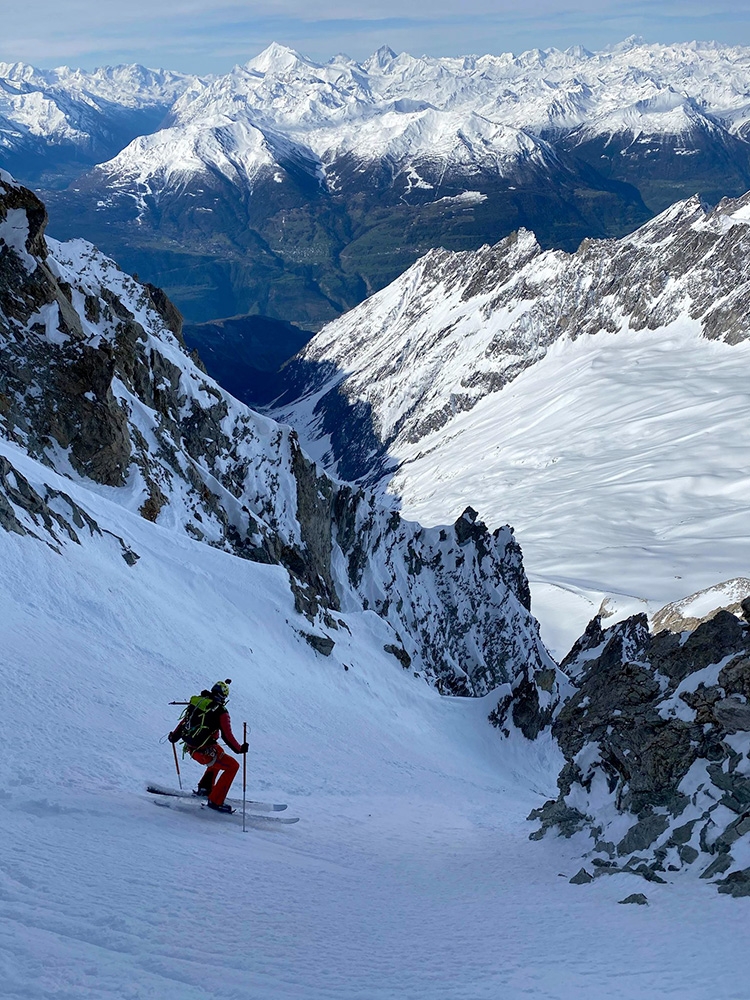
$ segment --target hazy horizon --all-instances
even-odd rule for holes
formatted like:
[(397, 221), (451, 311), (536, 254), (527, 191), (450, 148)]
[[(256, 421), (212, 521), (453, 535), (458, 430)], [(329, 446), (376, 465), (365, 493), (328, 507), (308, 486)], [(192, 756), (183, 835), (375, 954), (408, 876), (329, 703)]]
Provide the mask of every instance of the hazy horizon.
[(198, 74), (227, 72), (233, 64), (246, 62), (274, 41), (298, 50), (315, 61), (324, 62), (341, 52), (361, 62), (382, 45), (415, 55), (450, 56), (493, 54), (578, 45), (598, 52), (635, 35), (650, 43), (715, 42), (732, 45), (750, 45), (750, 0), (742, 0), (707, 11), (703, 4), (580, 0), (563, 8), (559, 0), (530, 0), (521, 13), (509, 0), (469, 0), (459, 16), (452, 1), (442, 0), (412, 6), (408, 17), (401, 16), (402, 6), (393, 0), (375, 0), (360, 14), (341, 0), (321, 0), (312, 18), (301, 0), (249, 3), (215, 0), (167, 0), (158, 7), (143, 0), (134, 0), (125, 8), (116, 0), (70, 0), (63, 12), (48, 0), (31, 0), (24, 8), (17, 7), (5, 13), (0, 50), (0, 61), (30, 63), (43, 69), (64, 65), (90, 70), (103, 65), (134, 63)]

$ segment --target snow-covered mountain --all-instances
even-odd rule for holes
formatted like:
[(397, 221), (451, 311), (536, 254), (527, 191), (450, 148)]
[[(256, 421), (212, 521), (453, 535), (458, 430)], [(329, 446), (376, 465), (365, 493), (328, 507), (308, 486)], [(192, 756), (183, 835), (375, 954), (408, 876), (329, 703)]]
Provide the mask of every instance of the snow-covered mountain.
[(114, 154), (138, 135), (156, 129), (174, 101), (194, 84), (193, 78), (166, 70), (151, 70), (138, 65), (105, 67), (89, 72), (62, 67), (54, 70), (41, 70), (24, 63), (0, 63), (0, 158), (4, 166), (28, 179), (54, 186), (63, 182), (86, 167)]
[[(435, 192), (435, 183), (418, 175), (417, 163), (438, 160), (444, 173), (481, 173), (483, 167), (507, 172), (519, 161), (545, 155), (539, 140), (569, 135), (577, 147), (600, 137), (606, 146), (630, 136), (624, 160), (633, 160), (651, 140), (682, 137), (676, 149), (689, 159), (694, 135), (741, 136), (750, 120), (750, 50), (710, 44), (648, 45), (633, 40), (608, 51), (593, 54), (582, 49), (535, 51), (512, 55), (433, 59), (382, 49), (362, 65), (339, 55), (326, 64), (318, 64), (277, 43), (234, 71), (182, 96), (173, 107), (165, 143), (179, 143), (181, 132), (191, 127), (205, 134), (230, 123), (251, 122), (259, 129), (282, 133), (312, 156), (332, 188), (341, 184), (335, 163), (349, 155), (361, 166), (385, 160), (408, 193)], [(140, 183), (159, 185), (158, 165), (141, 162), (142, 150), (135, 145), (102, 169), (115, 181), (127, 181), (137, 169)], [(184, 164), (184, 172), (206, 173), (213, 164), (208, 158), (201, 164)], [(623, 160), (621, 149), (607, 154), (611, 159)]]
[[(384, 48), (362, 64), (342, 55), (321, 64), (277, 43), (222, 77), (200, 80), (127, 68), (84, 74), (60, 70), (48, 75), (7, 68), (9, 134), (19, 143), (35, 129), (42, 135), (95, 133), (105, 95), (115, 114), (148, 100), (153, 119), (129, 145), (108, 144), (117, 154), (62, 192), (49, 193), (54, 232), (67, 238), (84, 233), (128, 266), (167, 288), (194, 322), (253, 312), (317, 328), (392, 280), (430, 248), (474, 249), (522, 227), (533, 229), (542, 245), (574, 250), (584, 237), (620, 236), (679, 198), (698, 194), (712, 202), (750, 188), (750, 145), (746, 140), (750, 110), (750, 59), (746, 48), (712, 44), (651, 45), (632, 39), (610, 50), (592, 54), (581, 48), (440, 59), (418, 58)], [(89, 96), (94, 124), (55, 104), (59, 90)], [(44, 108), (20, 107), (16, 77), (43, 78), (31, 97)], [(162, 123), (157, 122), (167, 99), (174, 102)]]
[(750, 187), (750, 146), (745, 140), (750, 94), (750, 61), (744, 48), (713, 45), (648, 45), (633, 40), (607, 52), (591, 53), (581, 49), (445, 59), (417, 58), (383, 48), (362, 64), (341, 55), (322, 65), (278, 44), (228, 74), (190, 87), (176, 102), (159, 133), (139, 138), (53, 201), (56, 231), (71, 236), (83, 230), (131, 266), (167, 285), (192, 320), (255, 311), (315, 328), (392, 280), (429, 248), (472, 249), (524, 226), (533, 230), (542, 244), (573, 250), (584, 237), (620, 236), (678, 198), (698, 193), (712, 201)]
[(474, 253), (431, 252), (393, 284), (321, 331), (287, 368), (288, 394), (273, 412), (294, 424), (317, 459), (346, 479), (365, 481), (391, 493), (405, 513), (428, 523), (450, 517), (467, 491), (493, 519), (510, 509), (526, 556), (536, 607), (552, 647), (562, 655), (604, 598), (647, 600), (651, 609), (745, 572), (750, 557), (746, 529), (749, 462), (745, 424), (750, 400), (747, 390), (750, 203), (750, 195), (706, 210), (697, 199), (681, 202), (623, 241), (586, 242), (575, 255), (542, 250), (531, 233), (523, 232)]
[[(180, 317), (160, 290), (130, 278), (84, 240), (63, 245), (44, 238), (45, 211), (38, 199), (2, 173), (0, 179), (0, 665), (8, 732), (23, 742), (23, 762), (8, 758), (2, 789), (5, 986), (9, 996), (42, 999), (53, 985), (75, 996), (157, 995), (168, 1000), (205, 1000), (217, 994), (304, 1000), (429, 996), (430, 1000), (476, 1000), (477, 995), (599, 999), (677, 989), (700, 1000), (741, 994), (746, 979), (742, 910), (697, 878), (701, 873), (728, 896), (750, 895), (748, 732), (750, 628), (728, 611), (687, 635), (650, 636), (642, 617), (604, 632), (596, 619), (560, 671), (539, 644), (517, 548), (507, 528), (490, 535), (469, 509), (451, 526), (427, 530), (406, 522), (371, 495), (320, 474), (288, 429), (237, 403), (208, 378), (180, 345)], [(252, 806), (245, 837), (235, 817), (207, 815), (193, 799), (157, 812), (143, 784), (177, 781), (165, 735), (180, 711), (166, 702), (187, 697), (217, 676), (231, 676), (234, 731), (249, 718), (249, 797), (287, 802), (300, 823), (280, 828)], [(210, 965), (195, 944), (196, 877), (210, 865), (210, 891), (200, 893), (200, 919), (224, 928)], [(200, 769), (185, 757), (181, 780), (193, 784)], [(436, 688), (476, 694), (493, 685), (484, 697), (441, 697)], [(574, 874), (584, 853), (595, 874)], [(683, 608), (706, 612), (705, 593)], [(593, 978), (591, 949), (606, 956)], [(543, 823), (530, 840), (527, 814)], [(571, 838), (542, 837), (552, 827)]]
[[(332, 652), (341, 623), (335, 613), (347, 609), (371, 610), (392, 626), (391, 652), (400, 664), (447, 691), (479, 696), (494, 690), (510, 712), (509, 693), (520, 689), (523, 702), (534, 702), (537, 727), (549, 721), (558, 696), (554, 665), (539, 639), (537, 625), (529, 612), (528, 587), (512, 530), (506, 526), (490, 534), (470, 508), (449, 528), (423, 529), (400, 518), (365, 492), (329, 479), (306, 458), (291, 430), (255, 413), (224, 392), (188, 357), (181, 341), (179, 315), (160, 290), (136, 282), (86, 242), (45, 243), (46, 213), (36, 197), (3, 174), (0, 273), (2, 317), (1, 418), (2, 436), (42, 464), (115, 500), (143, 517), (245, 559), (286, 567), (298, 612), (308, 617), (307, 639), (324, 653)], [(77, 506), (14, 472), (12, 455), (6, 455), (4, 521), (9, 530), (37, 535), (56, 545), (91, 524)], [(522, 727), (533, 735), (533, 720)], [(133, 558), (123, 542), (123, 557)]]

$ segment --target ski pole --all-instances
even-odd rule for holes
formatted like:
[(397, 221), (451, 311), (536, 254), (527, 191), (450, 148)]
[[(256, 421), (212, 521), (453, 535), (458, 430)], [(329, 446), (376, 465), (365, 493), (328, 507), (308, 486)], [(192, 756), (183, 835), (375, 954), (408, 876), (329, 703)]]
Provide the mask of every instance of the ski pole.
[[(246, 832), (246, 786), (247, 764), (247, 751), (243, 755), (243, 832)], [(247, 723), (243, 722), (243, 743), (247, 745)]]
[(180, 789), (182, 790), (182, 784), (180, 771), (178, 759), (176, 749), (176, 744), (172, 743), (174, 758), (178, 779)]

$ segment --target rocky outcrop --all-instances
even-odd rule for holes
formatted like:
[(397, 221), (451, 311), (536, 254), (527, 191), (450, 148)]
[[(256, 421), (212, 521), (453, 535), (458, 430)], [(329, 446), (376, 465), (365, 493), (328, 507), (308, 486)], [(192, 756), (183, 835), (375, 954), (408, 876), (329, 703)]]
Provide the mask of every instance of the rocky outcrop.
[[(4, 174), (0, 186), (0, 437), (67, 477), (111, 491), (107, 495), (155, 523), (165, 522), (194, 539), (251, 560), (282, 565), (287, 569), (298, 613), (307, 616), (320, 653), (331, 652), (340, 607), (370, 609), (390, 623), (401, 662), (448, 694), (483, 695), (500, 686), (502, 704), (496, 719), (505, 728), (514, 722), (514, 701), (523, 694), (523, 731), (529, 734), (548, 722), (560, 696), (556, 669), (539, 638), (537, 623), (529, 613), (529, 592), (518, 546), (508, 526), (490, 533), (470, 508), (452, 527), (426, 529), (405, 520), (366, 491), (333, 481), (305, 455), (293, 431), (246, 408), (205, 375), (183, 349), (180, 316), (158, 289), (140, 284), (85, 242), (44, 244), (42, 204)], [(8, 494), (12, 509), (3, 516), (12, 531), (18, 519), (19, 501)]]
[(665, 872), (692, 865), (700, 866), (704, 879), (730, 873), (727, 891), (739, 892), (744, 883), (739, 874), (750, 861), (750, 625), (722, 609), (690, 633), (650, 632), (645, 615), (639, 615), (604, 630), (597, 617), (561, 665), (577, 682), (578, 688), (563, 706), (551, 729), (567, 760), (558, 778), (559, 796), (531, 814), (542, 826), (531, 836), (538, 839), (551, 826), (567, 837), (580, 833), (589, 836), (597, 876), (624, 870), (658, 882)]
[(21, 536), (29, 536), (45, 542), (58, 553), (69, 542), (81, 544), (82, 539), (95, 537), (108, 538), (118, 545), (123, 559), (132, 567), (140, 556), (130, 548), (121, 537), (101, 527), (89, 514), (66, 493), (45, 485), (43, 494), (37, 491), (23, 474), (4, 456), (0, 454), (0, 528)]
[(704, 621), (714, 617), (718, 610), (725, 610), (737, 615), (743, 616), (743, 603), (750, 600), (750, 579), (745, 577), (737, 577), (700, 591), (684, 599), (667, 604), (651, 617), (651, 631), (656, 632), (667, 630), (680, 633), (693, 630)]

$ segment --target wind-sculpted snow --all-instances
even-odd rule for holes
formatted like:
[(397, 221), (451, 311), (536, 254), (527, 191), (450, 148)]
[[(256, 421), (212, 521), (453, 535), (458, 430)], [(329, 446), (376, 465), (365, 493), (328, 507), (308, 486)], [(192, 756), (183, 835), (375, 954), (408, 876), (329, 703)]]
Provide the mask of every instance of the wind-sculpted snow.
[[(529, 611), (529, 594), (519, 551), (509, 527), (490, 533), (470, 509), (451, 527), (426, 530), (405, 520), (364, 491), (332, 481), (305, 456), (293, 431), (251, 411), (217, 386), (187, 354), (181, 342), (181, 317), (159, 289), (136, 282), (84, 240), (63, 244), (43, 238), (46, 215), (38, 198), (2, 173), (0, 195), (0, 429), (4, 438), (38, 461), (168, 529), (253, 561), (283, 565), (288, 571), (298, 613), (307, 615), (310, 639), (329, 651), (342, 624), (336, 615), (342, 608), (370, 609), (391, 625), (393, 639), (388, 648), (402, 665), (448, 692), (482, 696), (503, 684), (501, 717), (509, 720), (518, 696), (525, 707), (514, 721), (530, 737), (550, 720), (559, 699), (558, 676)], [(6, 469), (1, 470), (0, 520), (8, 530), (37, 535), (56, 545), (61, 524), (46, 511), (51, 501)], [(71, 507), (67, 517), (82, 527), (82, 516)]]

